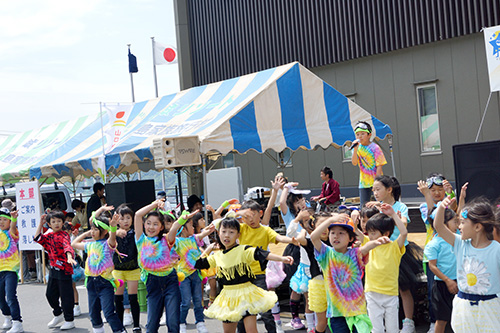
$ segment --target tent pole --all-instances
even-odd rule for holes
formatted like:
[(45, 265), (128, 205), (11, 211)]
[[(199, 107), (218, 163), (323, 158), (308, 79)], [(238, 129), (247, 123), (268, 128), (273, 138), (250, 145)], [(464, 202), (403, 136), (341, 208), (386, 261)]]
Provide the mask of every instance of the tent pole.
[[(206, 169), (207, 159), (206, 155), (202, 155), (202, 159), (203, 177), (203, 187), (204, 199), (205, 207), (208, 203), (207, 182), (207, 176)], [(205, 221), (209, 222), (208, 221), (208, 211), (206, 208), (204, 211), (205, 217), (204, 215)]]
[(391, 135), (389, 135), (388, 140), (390, 152), (392, 165), (393, 176), (396, 177), (396, 173), (394, 160), (393, 147), (393, 139), (392, 141), (393, 136)]
[(166, 191), (165, 176), (165, 169), (162, 169), (161, 173), (162, 177), (162, 190), (165, 191)]
[(181, 173), (181, 167), (177, 167), (175, 168), (177, 175), (179, 191), (179, 199), (181, 213), (185, 208), (183, 202), (182, 186)]

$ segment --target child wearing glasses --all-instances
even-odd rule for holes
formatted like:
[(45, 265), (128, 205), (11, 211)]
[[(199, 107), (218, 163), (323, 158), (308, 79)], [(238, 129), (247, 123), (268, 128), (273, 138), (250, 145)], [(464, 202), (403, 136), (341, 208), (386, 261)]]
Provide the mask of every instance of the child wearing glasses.
[[(426, 237), (425, 246), (431, 241), (436, 232), (435, 231), (430, 221), (434, 217), (435, 213), (431, 214), (434, 208), (440, 205), (442, 200), (446, 197), (447, 193), (451, 197), (455, 196), (451, 185), (441, 173), (431, 172), (425, 181), (421, 180), (417, 182), (418, 189), (425, 198), (425, 203), (422, 203), (419, 208), (421, 213), (421, 217), (425, 224), (427, 233)], [(436, 321), (434, 312), (431, 303), (432, 294), (431, 293), (435, 279), (432, 271), (429, 266), (428, 259), (424, 253), (424, 267), (427, 277), (429, 306), (430, 328), (433, 329)], [(452, 210), (456, 210), (456, 202), (452, 208)]]
[(360, 171), (359, 184), (360, 206), (361, 207), (370, 200), (373, 184), (376, 176), (380, 176), (383, 175), (382, 166), (388, 163), (380, 147), (375, 143), (370, 141), (372, 132), (372, 127), (368, 122), (360, 121), (355, 126), (354, 131), (356, 138), (351, 147), (353, 149), (352, 159), (352, 163), (354, 166), (359, 165)]

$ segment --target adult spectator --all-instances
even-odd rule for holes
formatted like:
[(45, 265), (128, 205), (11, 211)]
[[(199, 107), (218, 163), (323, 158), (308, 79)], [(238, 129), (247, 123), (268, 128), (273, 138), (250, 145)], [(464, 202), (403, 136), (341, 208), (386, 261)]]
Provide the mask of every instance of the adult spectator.
[(340, 204), (340, 196), (339, 183), (333, 179), (333, 172), (329, 167), (325, 166), (320, 170), (320, 176), (323, 181), (321, 194), (319, 196), (311, 197), (311, 200), (316, 201), (320, 203), (324, 203), (330, 210), (336, 207)]
[(76, 199), (74, 199), (71, 204), (71, 206), (75, 213), (75, 217), (73, 219), (73, 225), (80, 224), (83, 231), (85, 231), (89, 230), (88, 219), (87, 213), (86, 210), (86, 205), (83, 201)]
[(97, 211), (102, 205), (102, 204), (101, 200), (104, 199), (105, 186), (102, 183), (98, 182), (93, 185), (93, 193), (87, 203), (86, 211), (88, 219), (92, 216), (92, 212)]

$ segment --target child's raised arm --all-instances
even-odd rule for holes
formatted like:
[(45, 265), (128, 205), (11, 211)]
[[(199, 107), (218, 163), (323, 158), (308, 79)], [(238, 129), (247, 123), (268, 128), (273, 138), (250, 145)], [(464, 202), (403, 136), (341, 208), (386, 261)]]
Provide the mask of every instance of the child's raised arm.
[(444, 221), (445, 209), (452, 203), (457, 200), (455, 198), (451, 199), (447, 196), (441, 203), (437, 209), (436, 214), (434, 221), (434, 229), (438, 232), (439, 236), (452, 246), (454, 246), (455, 238), (455, 234), (445, 225)]
[(211, 223), (211, 224), (204, 228), (200, 233), (196, 235), (197, 239), (201, 240), (205, 237), (209, 235), (215, 231), (215, 224)]
[(209, 205), (206, 206), (208, 210), (209, 209), (210, 211), (209, 207), (212, 208), (213, 220), (223, 217), (221, 215), (224, 209), (230, 205), (239, 203), (238, 199), (232, 198), (234, 199), (227, 200), (221, 204), (217, 210), (218, 211), (213, 211), (213, 208)]
[(167, 235), (168, 242), (169, 244), (173, 244), (175, 243), (175, 239), (178, 231), (183, 225), (197, 213), (200, 211), (198, 210), (195, 211), (191, 213), (187, 211), (183, 211), (181, 215), (172, 225)]
[(385, 214), (391, 217), (392, 217), (395, 222), (396, 227), (400, 230), (400, 234), (396, 240), (397, 241), (400, 248), (402, 248), (405, 244), (406, 239), (408, 233), (404, 223), (400, 218), (399, 216), (394, 210), (391, 205), (387, 204), (388, 203), (383, 203), (381, 206), (381, 211)]
[(113, 216), (109, 223), (110, 227), (108, 241), (107, 241), (109, 246), (114, 249), (117, 245), (116, 239), (116, 235), (117, 227), (120, 216), (119, 214), (115, 212), (113, 215)]
[(419, 180), (417, 184), (418, 185), (417, 187), (418, 189), (424, 197), (426, 202), (427, 208), (427, 217), (429, 217), (430, 213), (432, 210), (434, 206), (434, 201), (431, 194), (430, 190), (426, 182), (422, 180)]
[(164, 205), (164, 203), (160, 198), (152, 203), (143, 207), (136, 212), (134, 218), (134, 228), (136, 239), (138, 239), (142, 236), (143, 232), (143, 217), (151, 211), (162, 206), (162, 202)]
[(261, 224), (265, 225), (269, 225), (269, 223), (274, 206), (277, 196), (279, 189), (283, 187), (285, 183), (283, 177), (276, 175), (274, 181), (271, 181), (272, 188), (271, 195), (268, 202), (266, 209), (263, 216), (261, 220)]
[(18, 233), (17, 226), (18, 210), (15, 210), (11, 212), (11, 217), (10, 230), (10, 234), (13, 235), (17, 235)]
[[(459, 213), (461, 212), (465, 205), (466, 195), (467, 188), (469, 183), (467, 181), (462, 187), (461, 189), (458, 206), (456, 212)], [(451, 205), (450, 207), (452, 207)]]
[(333, 215), (318, 226), (315, 229), (312, 233), (311, 232), (310, 238), (314, 246), (317, 251), (320, 251), (322, 246), (321, 235), (327, 228), (328, 230), (329, 225), (334, 222), (339, 221), (343, 218), (347, 218), (348, 217), (338, 214), (333, 214)]
[(302, 229), (299, 233), (296, 239), (299, 244), (303, 246), (306, 246), (307, 244), (306, 234), (306, 230), (304, 229)]
[(286, 215), (288, 211), (288, 207), (286, 202), (289, 193), (290, 187), (296, 186), (300, 183), (294, 182), (291, 183), (288, 183), (284, 185), (280, 198), (280, 209), (284, 216), (285, 215)]
[(75, 239), (73, 241), (71, 244), (71, 246), (75, 249), (84, 251), (85, 249), (85, 245), (83, 241), (85, 238), (90, 237), (91, 237), (91, 230), (85, 232), (80, 235)]
[(39, 235), (43, 234), (42, 233), (44, 221), (46, 220), (46, 214), (43, 214), (40, 219), (40, 222), (35, 233), (34, 238), (37, 239)]

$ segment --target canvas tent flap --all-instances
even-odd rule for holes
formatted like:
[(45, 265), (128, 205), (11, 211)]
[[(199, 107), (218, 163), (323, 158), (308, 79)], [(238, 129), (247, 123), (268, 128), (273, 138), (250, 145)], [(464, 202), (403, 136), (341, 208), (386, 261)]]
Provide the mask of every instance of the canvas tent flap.
[[(284, 149), (312, 149), (318, 146), (325, 148), (331, 145), (338, 147), (355, 139), (353, 128), (357, 121), (364, 120), (372, 124), (374, 137), (382, 139), (391, 134), (390, 127), (377, 119), (334, 89), (296, 61), (286, 65), (207, 85), (193, 88), (174, 94), (138, 103), (132, 109), (121, 140), (106, 157), (106, 168), (116, 173), (126, 170), (130, 172), (138, 170), (142, 161), (151, 166), (154, 159), (152, 151), (153, 139), (159, 137), (198, 136), (202, 154), (256, 151), (262, 153), (269, 149), (280, 151)], [(57, 151), (52, 151), (42, 160), (35, 161), (29, 175), (37, 177), (72, 175), (89, 175), (95, 173), (98, 158), (102, 153), (100, 128), (94, 132), (68, 141)]]
[[(77, 134), (89, 128), (100, 128), (98, 115), (82, 116), (76, 119), (46, 126), (42, 128), (11, 135), (0, 143), (0, 179), (2, 183), (15, 182), (28, 177), (30, 167), (45, 160), (46, 156), (54, 154), (66, 144), (72, 141)], [(96, 129), (90, 129), (91, 133)]]

